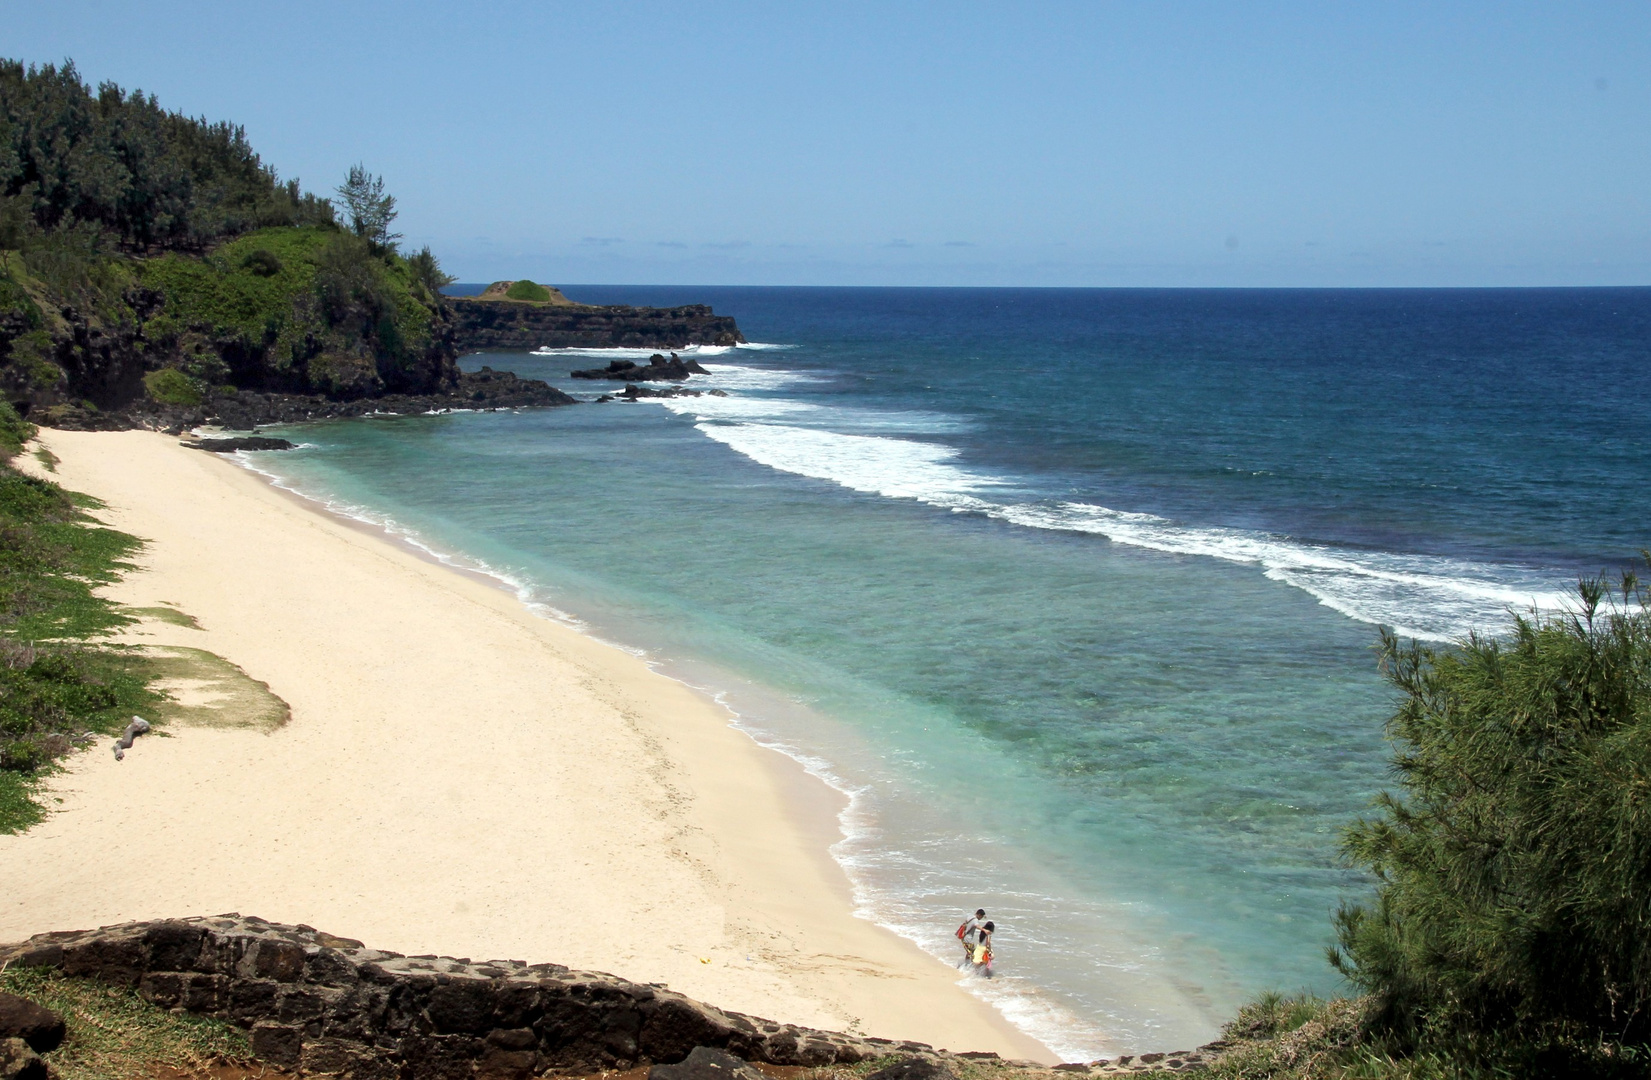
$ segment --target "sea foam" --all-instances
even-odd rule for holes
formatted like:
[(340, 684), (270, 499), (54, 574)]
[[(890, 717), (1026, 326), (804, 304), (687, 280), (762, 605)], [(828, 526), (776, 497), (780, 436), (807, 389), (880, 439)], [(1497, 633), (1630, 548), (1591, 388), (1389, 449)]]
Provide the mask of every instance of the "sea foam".
[[(1267, 578), (1301, 590), (1325, 606), (1359, 622), (1389, 626), (1402, 636), (1435, 641), (1455, 640), (1471, 632), (1496, 632), (1507, 625), (1510, 612), (1563, 610), (1568, 582), (1533, 567), (1477, 562), (1443, 556), (1365, 550), (1251, 530), (1195, 525), (1084, 502), (1030, 499), (993, 501), (985, 497), (998, 492), (1035, 490), (1035, 482), (968, 467), (957, 448), (939, 442), (861, 433), (872, 430), (941, 432), (959, 422), (923, 413), (884, 414), (873, 410), (821, 406), (785, 397), (712, 397), (659, 399), (666, 409), (695, 418), (697, 431), (770, 468), (885, 497), (914, 499), (952, 511), (978, 513), (1022, 527), (1097, 535), (1119, 544), (1180, 556), (1200, 556), (1260, 567)], [(789, 374), (730, 364), (709, 366), (720, 386), (757, 390), (784, 389)]]

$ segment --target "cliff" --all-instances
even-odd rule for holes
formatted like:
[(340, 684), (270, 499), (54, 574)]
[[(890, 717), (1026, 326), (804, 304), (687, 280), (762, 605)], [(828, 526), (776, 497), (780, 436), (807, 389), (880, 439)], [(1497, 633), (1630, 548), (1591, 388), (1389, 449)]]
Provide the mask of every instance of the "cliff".
[(669, 350), (696, 344), (731, 345), (746, 341), (732, 317), (715, 315), (708, 305), (690, 305), (673, 308), (570, 305), (473, 298), (449, 298), (454, 346), (461, 353), (489, 350), (528, 350), (541, 347), (627, 347)]

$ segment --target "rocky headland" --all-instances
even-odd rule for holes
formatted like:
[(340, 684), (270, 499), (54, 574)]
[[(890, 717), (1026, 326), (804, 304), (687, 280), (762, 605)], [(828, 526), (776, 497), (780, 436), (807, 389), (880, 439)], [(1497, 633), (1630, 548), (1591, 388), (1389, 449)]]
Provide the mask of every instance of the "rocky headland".
[(313, 929), (234, 915), (131, 923), (93, 930), (42, 934), (0, 949), (0, 968), (35, 968), (131, 988), (160, 1008), (226, 1020), (248, 1031), (251, 1052), (261, 1063), (301, 1075), (389, 1078), (525, 1077), (548, 1074), (587, 1074), (682, 1062), (703, 1048), (770, 1065), (819, 1067), (887, 1060), (929, 1080), (994, 1073), (1036, 1076), (1190, 1071), (1201, 1069), (1222, 1046), (1049, 1068), (988, 1053), (955, 1054), (926, 1045), (816, 1030), (717, 1009), (660, 986), (548, 963), (402, 955)]
[(688, 305), (672, 308), (574, 305), (473, 297), (447, 299), (451, 309), (455, 347), (462, 353), (498, 349), (506, 350), (573, 347), (592, 348), (621, 347), (672, 350), (698, 344), (729, 346), (746, 342), (734, 318), (715, 315), (708, 305)]

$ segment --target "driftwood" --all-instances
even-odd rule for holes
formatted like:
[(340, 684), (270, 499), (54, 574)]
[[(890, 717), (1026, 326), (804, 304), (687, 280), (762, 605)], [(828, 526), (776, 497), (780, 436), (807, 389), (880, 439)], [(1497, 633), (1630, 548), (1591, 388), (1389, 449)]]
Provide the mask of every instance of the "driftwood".
[(115, 744), (114, 753), (116, 760), (123, 760), (127, 749), (131, 748), (136, 737), (150, 731), (151, 725), (145, 720), (137, 716), (133, 716), (132, 723), (127, 726), (122, 736)]

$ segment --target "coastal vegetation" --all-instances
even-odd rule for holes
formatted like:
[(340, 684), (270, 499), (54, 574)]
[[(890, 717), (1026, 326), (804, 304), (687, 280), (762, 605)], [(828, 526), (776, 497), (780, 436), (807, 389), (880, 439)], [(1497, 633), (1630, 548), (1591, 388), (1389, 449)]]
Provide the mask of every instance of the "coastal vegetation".
[(552, 299), (549, 289), (528, 279), (522, 279), (514, 282), (510, 285), (505, 294), (508, 299), (521, 301), (548, 302)]
[(137, 404), (162, 415), (197, 408), (222, 392), (241, 389), (348, 399), (383, 394), (449, 391), (458, 383), (454, 346), (439, 291), (449, 280), (428, 248), (407, 259), (397, 250), (394, 201), (381, 179), (357, 164), (337, 191), (344, 214), (261, 161), (238, 126), (195, 119), (162, 109), (154, 97), (106, 83), (92, 90), (71, 64), (35, 66), (0, 60), (0, 393), (22, 411), (41, 409), (39, 419), (67, 426), (106, 427), (105, 413)]
[(537, 283), (529, 279), (494, 281), (475, 296), (464, 298), (464, 302), (471, 303), (479, 301), (512, 301), (519, 304), (550, 305), (560, 307), (583, 308), (588, 306), (576, 304), (568, 299), (559, 289)]
[(1348, 828), (1343, 850), (1377, 882), (1373, 900), (1341, 909), (1331, 961), (1361, 996), (1333, 1001), (1268, 996), (1246, 1008), (1226, 1031), (1236, 1045), (1217, 1073), (1232, 1077), (1409, 1076), (1643, 1076), (1651, 1071), (1651, 620), (1645, 587), (1631, 574), (1580, 582), (1571, 612), (1517, 617), (1508, 638), (1470, 637), (1454, 648), (1434, 649), (1383, 636), (1382, 665), (1401, 698), (1389, 725), (1398, 791), (1381, 795), (1374, 815)]
[[(142, 402), (164, 417), (190, 416), (227, 391), (250, 390), (350, 400), (456, 386), (452, 322), (439, 291), (451, 282), (430, 250), (399, 252), (394, 198), (363, 164), (351, 167), (334, 206), (263, 164), (238, 127), (183, 117), (109, 83), (91, 90), (71, 65), (35, 67), (0, 61), (0, 478), (0, 831), (16, 831), (41, 820), (40, 783), (56, 759), (159, 703), (156, 661), (100, 640), (136, 616), (96, 594), (128, 567), (141, 542), (95, 521), (96, 503), (10, 466), (34, 432), (30, 420), (95, 427), (110, 410)], [(1372, 898), (1339, 911), (1331, 960), (1357, 995), (1333, 1000), (1264, 995), (1229, 1023), (1215, 1077), (1645, 1076), (1651, 1063), (1651, 616), (1638, 578), (1582, 581), (1572, 613), (1516, 618), (1510, 635), (1432, 649), (1383, 635), (1382, 664), (1400, 700), (1390, 724), (1397, 788), (1346, 833), (1344, 853), (1375, 880)], [(170, 1029), (129, 992), (8, 972), (0, 985), (88, 1015), (109, 1015), (110, 1054), (132, 1058), (134, 1032), (217, 1056), (241, 1052), (223, 1031)], [(480, 299), (567, 306), (560, 292), (526, 279), (496, 283)], [(253, 685), (244, 690), (263, 728), (283, 723), (285, 705)], [(211, 658), (178, 654), (171, 670), (200, 674)], [(619, 380), (636, 365), (619, 361), (589, 376)], [(545, 335), (543, 322), (493, 332)]]
[(101, 526), (89, 514), (96, 501), (66, 492), (56, 484), (25, 475), (10, 464), (34, 430), (8, 404), (0, 403), (0, 592), (0, 832), (16, 831), (37, 822), (45, 812), (38, 799), (38, 783), (58, 758), (89, 742), (88, 737), (120, 732), (133, 710), (146, 709), (160, 699), (148, 686), (152, 676), (147, 660), (128, 651), (95, 644), (101, 634), (134, 621), (133, 616), (93, 591), (129, 568), (128, 558), (141, 546), (136, 538)]

